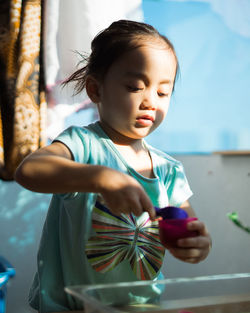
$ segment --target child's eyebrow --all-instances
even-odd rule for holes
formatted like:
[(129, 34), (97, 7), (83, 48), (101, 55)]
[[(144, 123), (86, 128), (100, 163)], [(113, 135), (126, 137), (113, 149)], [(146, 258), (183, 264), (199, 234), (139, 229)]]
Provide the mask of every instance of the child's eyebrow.
[[(125, 76), (129, 77), (130, 79), (130, 77), (140, 79), (146, 82), (147, 83), (149, 83), (149, 79), (148, 76), (143, 73), (139, 72), (129, 71), (125, 73)], [(161, 81), (160, 80), (160, 84), (169, 84), (173, 83), (173, 81), (169, 79), (165, 79)]]

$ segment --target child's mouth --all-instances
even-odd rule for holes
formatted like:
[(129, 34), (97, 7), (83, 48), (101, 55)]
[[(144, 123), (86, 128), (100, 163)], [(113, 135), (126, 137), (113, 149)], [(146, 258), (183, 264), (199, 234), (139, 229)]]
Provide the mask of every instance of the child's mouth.
[(154, 123), (154, 118), (152, 116), (148, 115), (145, 115), (138, 117), (136, 120), (139, 124), (143, 126), (147, 126), (152, 125), (153, 121)]

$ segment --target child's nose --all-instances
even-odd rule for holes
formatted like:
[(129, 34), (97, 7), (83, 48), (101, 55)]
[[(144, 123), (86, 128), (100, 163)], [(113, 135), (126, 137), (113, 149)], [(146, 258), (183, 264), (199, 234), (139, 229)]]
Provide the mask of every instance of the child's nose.
[(156, 110), (157, 106), (156, 101), (156, 99), (153, 94), (149, 93), (146, 95), (145, 95), (141, 104), (141, 109)]

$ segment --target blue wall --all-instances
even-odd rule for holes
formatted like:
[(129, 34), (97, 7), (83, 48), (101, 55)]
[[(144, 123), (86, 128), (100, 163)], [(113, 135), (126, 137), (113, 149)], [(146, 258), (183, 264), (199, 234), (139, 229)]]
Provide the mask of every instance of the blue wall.
[(171, 107), (165, 122), (155, 133), (150, 136), (150, 142), (160, 148), (169, 152), (208, 152), (216, 150), (233, 149), (250, 149), (250, 125), (249, 121), (250, 109), (250, 18), (250, 4), (243, 7), (239, 2), (237, 7), (230, 7), (229, 3), (224, 4), (224, 12), (217, 13), (212, 5), (206, 2), (186, 1), (171, 1), (143, 0), (144, 17), (146, 22), (154, 26), (171, 40), (175, 46), (181, 69), (181, 76), (177, 83), (175, 93), (172, 99)]
[(16, 276), (9, 281), (7, 285), (7, 313), (17, 312), (22, 313), (34, 312), (28, 305), (28, 292), (36, 267), (36, 256), (42, 228), (48, 208), (51, 195), (45, 194), (34, 193), (23, 188), (14, 182), (4, 182), (0, 180), (0, 236), (1, 240), (0, 249), (0, 255), (4, 256), (14, 267), (16, 271)]

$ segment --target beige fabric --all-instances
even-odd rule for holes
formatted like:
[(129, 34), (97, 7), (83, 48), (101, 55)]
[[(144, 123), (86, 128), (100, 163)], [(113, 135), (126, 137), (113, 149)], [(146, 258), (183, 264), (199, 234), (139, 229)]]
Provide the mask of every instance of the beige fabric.
[(46, 144), (45, 128), (46, 126), (46, 105), (43, 80), (42, 69), (40, 62), (41, 58), (40, 50), (41, 34), (41, 12), (42, 14), (41, 0), (11, 0), (6, 2), (8, 5), (8, 23), (4, 24), (0, 22), (1, 34), (4, 34), (4, 40), (1, 41), (0, 50), (1, 65), (2, 65), (0, 81), (4, 92), (1, 93), (0, 102), (1, 107), (0, 116), (0, 178), (8, 180), (12, 180), (17, 165), (22, 161), (25, 156)]

